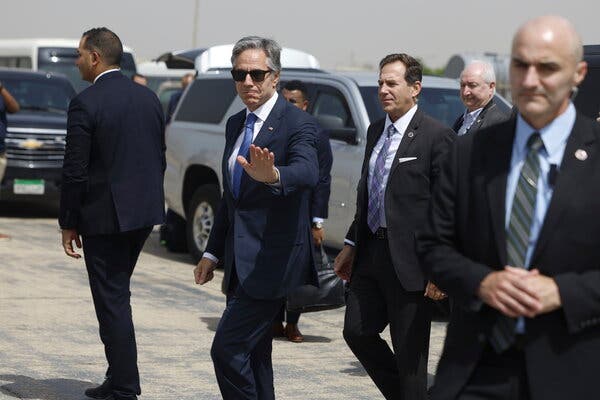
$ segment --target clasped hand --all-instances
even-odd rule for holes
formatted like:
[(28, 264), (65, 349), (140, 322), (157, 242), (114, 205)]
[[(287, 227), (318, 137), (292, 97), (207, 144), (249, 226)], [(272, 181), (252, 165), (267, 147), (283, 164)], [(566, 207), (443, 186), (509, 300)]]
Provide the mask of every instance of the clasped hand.
[(279, 180), (279, 176), (277, 170), (274, 166), (274, 153), (270, 152), (267, 148), (262, 149), (258, 146), (250, 145), (249, 150), (250, 162), (244, 157), (240, 155), (237, 156), (237, 161), (244, 169), (247, 174), (253, 179), (257, 181), (271, 184), (275, 183)]
[(477, 294), (485, 303), (501, 312), (505, 315), (513, 318), (522, 317), (532, 318), (539, 315), (553, 311), (562, 306), (558, 287), (554, 279), (541, 274), (537, 269), (529, 270), (507, 266), (503, 270), (490, 273), (481, 281)]

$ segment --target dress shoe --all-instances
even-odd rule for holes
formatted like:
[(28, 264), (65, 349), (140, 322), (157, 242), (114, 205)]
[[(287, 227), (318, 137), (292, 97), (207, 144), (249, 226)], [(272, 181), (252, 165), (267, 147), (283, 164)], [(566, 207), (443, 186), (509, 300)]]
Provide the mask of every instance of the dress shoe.
[(111, 387), (109, 379), (106, 379), (102, 384), (96, 387), (92, 388), (86, 389), (84, 393), (87, 397), (95, 399), (106, 400), (113, 400), (112, 387)]
[(285, 333), (284, 328), (282, 323), (278, 321), (274, 322), (273, 323), (272, 329), (273, 333), (273, 337), (284, 337), (285, 335)]
[(285, 335), (289, 341), (296, 343), (298, 343), (303, 342), (304, 338), (300, 331), (299, 332), (298, 325), (296, 324), (292, 324), (288, 323), (285, 328)]

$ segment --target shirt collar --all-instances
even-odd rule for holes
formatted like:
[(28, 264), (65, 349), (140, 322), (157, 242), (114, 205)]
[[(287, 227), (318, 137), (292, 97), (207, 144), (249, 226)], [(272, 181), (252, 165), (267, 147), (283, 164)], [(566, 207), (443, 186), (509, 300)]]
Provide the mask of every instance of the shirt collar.
[(473, 116), (472, 117), (472, 119), (475, 120), (479, 114), (480, 114), (483, 109), (483, 107), (481, 107), (473, 111), (469, 112), (468, 109), (465, 109), (465, 112), (463, 116), (463, 119), (466, 119), (467, 115)]
[(522, 117), (519, 112), (517, 118), (515, 144), (520, 153), (525, 151), (527, 142), (533, 132), (539, 132), (543, 142), (547, 155), (551, 157), (563, 148), (570, 134), (574, 124), (576, 116), (576, 111), (572, 102), (570, 102), (565, 112), (557, 117), (544, 127), (538, 130), (530, 126)]
[[(414, 116), (417, 110), (418, 106), (416, 103), (412, 108), (407, 111), (404, 115), (399, 118), (393, 123), (398, 133), (403, 135), (408, 126), (410, 122)], [(385, 122), (384, 131), (387, 131), (388, 127), (392, 124), (390, 117), (386, 113), (386, 118)]]
[(115, 71), (120, 71), (120, 69), (118, 68), (113, 68), (115, 69), (110, 69), (105, 71), (101, 73), (95, 78), (93, 83), (96, 83), (98, 79), (102, 76)]
[(246, 116), (251, 113), (254, 113), (262, 122), (266, 121), (266, 120), (273, 108), (276, 102), (279, 94), (275, 91), (273, 96), (262, 105), (255, 110), (251, 111), (246, 107)]

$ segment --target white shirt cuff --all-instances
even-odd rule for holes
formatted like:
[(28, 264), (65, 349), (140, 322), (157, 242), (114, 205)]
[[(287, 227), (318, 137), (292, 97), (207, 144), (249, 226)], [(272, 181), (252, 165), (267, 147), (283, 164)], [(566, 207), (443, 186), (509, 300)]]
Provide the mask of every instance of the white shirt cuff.
[(324, 223), (325, 219), (323, 218), (317, 217), (313, 217), (312, 220), (312, 222), (317, 222)]
[(204, 252), (202, 258), (206, 258), (216, 263), (220, 262), (219, 261), (219, 259), (212, 254), (207, 252)]
[(351, 241), (352, 240), (345, 239), (344, 242), (344, 244), (347, 244), (353, 247), (355, 247), (355, 242)]

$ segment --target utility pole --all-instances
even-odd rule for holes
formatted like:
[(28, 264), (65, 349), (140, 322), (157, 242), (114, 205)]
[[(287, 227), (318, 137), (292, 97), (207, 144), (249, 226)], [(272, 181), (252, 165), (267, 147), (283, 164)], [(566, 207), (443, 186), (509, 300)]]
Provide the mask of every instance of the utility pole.
[(199, 0), (194, 0), (194, 6), (193, 23), (192, 44), (192, 48), (196, 48), (197, 46), (197, 34), (198, 24), (199, 4)]

